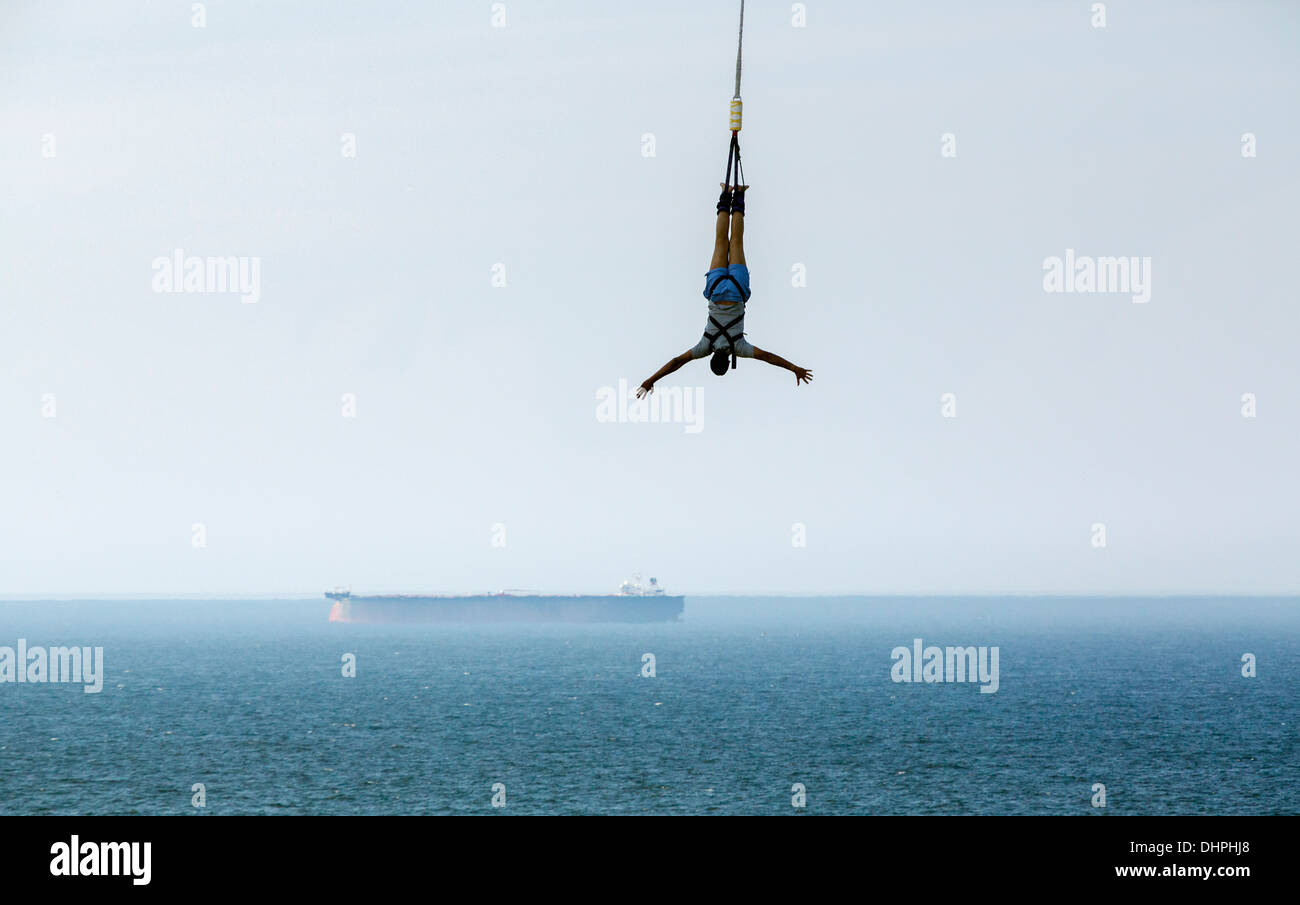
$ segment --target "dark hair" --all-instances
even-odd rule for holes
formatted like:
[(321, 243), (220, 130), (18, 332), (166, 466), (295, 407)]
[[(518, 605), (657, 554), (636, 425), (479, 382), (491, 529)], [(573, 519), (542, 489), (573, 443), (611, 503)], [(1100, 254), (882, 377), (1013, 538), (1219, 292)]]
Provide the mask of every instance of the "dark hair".
[(730, 353), (726, 350), (718, 350), (713, 353), (710, 363), (710, 367), (713, 373), (718, 376), (725, 376), (729, 367), (730, 361)]

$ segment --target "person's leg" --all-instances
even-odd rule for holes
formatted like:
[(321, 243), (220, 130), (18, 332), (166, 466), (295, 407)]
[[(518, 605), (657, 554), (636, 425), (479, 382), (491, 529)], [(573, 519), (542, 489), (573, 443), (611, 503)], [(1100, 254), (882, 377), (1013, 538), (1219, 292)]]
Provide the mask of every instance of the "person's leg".
[(728, 253), (729, 265), (746, 265), (743, 245), (744, 217), (743, 213), (733, 213), (730, 218), (730, 239)]
[(743, 246), (744, 218), (744, 194), (746, 187), (737, 186), (733, 191), (733, 207), (730, 220), (729, 265), (746, 265)]
[[(709, 270), (727, 267), (729, 246), (728, 233), (728, 225), (730, 216), (729, 205), (729, 198), (730, 194), (727, 186), (722, 184), (723, 196), (718, 203), (718, 212), (715, 221), (715, 241)], [(727, 202), (725, 207), (723, 201)]]

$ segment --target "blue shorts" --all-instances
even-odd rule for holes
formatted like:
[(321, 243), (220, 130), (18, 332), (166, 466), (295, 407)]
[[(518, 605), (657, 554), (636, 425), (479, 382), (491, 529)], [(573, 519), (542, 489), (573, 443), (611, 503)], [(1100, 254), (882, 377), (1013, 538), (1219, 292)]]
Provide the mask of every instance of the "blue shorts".
[[(748, 300), (750, 294), (749, 271), (744, 263), (723, 268), (717, 268), (710, 270), (706, 273), (706, 283), (704, 297), (710, 301), (740, 302)], [(732, 280), (719, 278), (729, 274), (743, 289), (743, 297)], [(710, 286), (714, 287), (711, 295), (709, 291)]]

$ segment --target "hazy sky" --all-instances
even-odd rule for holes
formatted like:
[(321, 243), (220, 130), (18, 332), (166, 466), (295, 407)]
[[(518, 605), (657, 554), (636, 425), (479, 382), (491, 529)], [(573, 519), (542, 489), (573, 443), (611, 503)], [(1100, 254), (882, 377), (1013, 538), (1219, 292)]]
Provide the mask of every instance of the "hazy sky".
[[(1108, 2), (1102, 29), (1086, 3), (806, 3), (806, 27), (793, 26), (791, 3), (747, 4), (744, 85), (751, 341), (816, 371), (811, 387), (753, 360), (720, 380), (696, 362), (666, 380), (702, 404), (698, 425), (598, 421), (600, 388), (636, 383), (700, 337), (716, 187), (725, 165), (737, 3), (505, 2), (505, 27), (493, 27), (493, 3), (213, 3), (196, 29), (189, 2), (4, 3), (0, 22), (0, 594), (313, 592), (347, 582), (357, 591), (608, 590), (638, 568), (679, 592), (1295, 591), (1300, 583), (1300, 369), (1296, 362), (1300, 8), (1290, 4)], [(1150, 258), (1152, 295), (1044, 292), (1044, 260), (1075, 255)], [(154, 291), (154, 260), (174, 253), (259, 259), (260, 295)], [(956, 395), (956, 418), (942, 415), (943, 394)]]

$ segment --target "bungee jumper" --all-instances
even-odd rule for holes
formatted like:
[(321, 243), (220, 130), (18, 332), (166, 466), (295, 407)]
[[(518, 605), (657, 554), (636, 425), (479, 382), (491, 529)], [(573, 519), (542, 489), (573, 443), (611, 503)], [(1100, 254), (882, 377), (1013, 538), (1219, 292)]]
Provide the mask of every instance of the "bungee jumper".
[(740, 88), (744, 4), (742, 0), (736, 71), (735, 93), (731, 101), (729, 126), (731, 134), (726, 173), (716, 207), (715, 242), (703, 293), (708, 302), (708, 321), (703, 336), (695, 346), (670, 360), (641, 384), (636, 393), (639, 399), (653, 392), (656, 382), (691, 361), (713, 353), (709, 366), (715, 375), (725, 376), (729, 368), (735, 369), (737, 357), (751, 358), (787, 369), (795, 375), (797, 384), (812, 381), (812, 371), (793, 364), (780, 356), (755, 347), (743, 337), (745, 306), (751, 295), (743, 244), (745, 205), (745, 196), (749, 186), (744, 183), (738, 136), (742, 119)]

